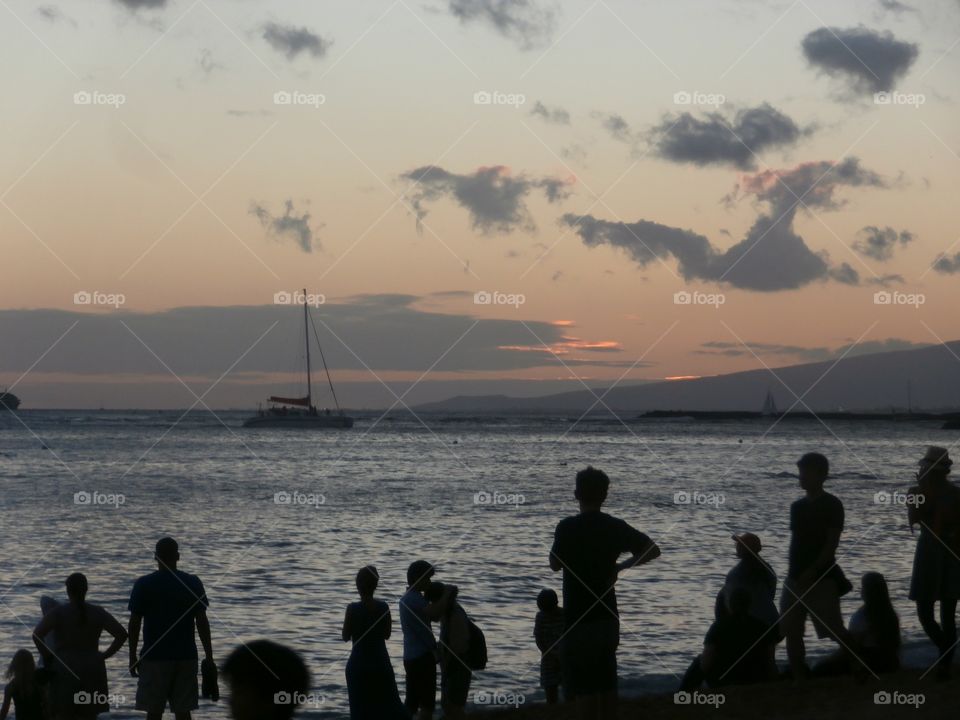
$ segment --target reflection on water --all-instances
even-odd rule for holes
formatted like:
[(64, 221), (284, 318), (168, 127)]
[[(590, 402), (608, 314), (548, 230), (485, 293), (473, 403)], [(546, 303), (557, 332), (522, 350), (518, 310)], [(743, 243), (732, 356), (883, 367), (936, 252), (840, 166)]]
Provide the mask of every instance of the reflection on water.
[[(788, 505), (798, 494), (792, 465), (802, 452), (817, 448), (829, 454), (836, 473), (828, 488), (846, 503), (847, 526), (841, 546), (841, 564), (853, 580), (868, 569), (885, 572), (907, 635), (919, 637), (920, 630), (906, 596), (914, 544), (902, 508), (876, 500), (876, 492), (907, 488), (924, 444), (952, 442), (934, 424), (833, 422), (829, 430), (815, 421), (782, 423), (767, 434), (768, 422), (715, 423), (588, 422), (571, 430), (567, 418), (473, 419), (425, 416), (429, 430), (414, 419), (361, 417), (353, 431), (254, 431), (240, 429), (241, 414), (191, 414), (174, 426), (178, 413), (20, 412), (29, 431), (13, 417), (0, 416), (0, 535), (5, 563), (0, 661), (4, 666), (17, 647), (29, 647), (42, 593), (63, 596), (63, 579), (81, 569), (91, 580), (90, 601), (104, 606), (124, 621), (131, 582), (153, 569), (152, 547), (166, 533), (181, 541), (182, 569), (201, 575), (208, 591), (215, 650), (219, 661), (239, 642), (267, 636), (299, 649), (308, 661), (324, 707), (307, 715), (343, 717), (347, 708), (344, 667), (350, 649), (338, 637), (345, 607), (353, 598), (353, 577), (359, 566), (376, 564), (382, 577), (380, 594), (395, 610), (409, 561), (423, 557), (439, 565), (438, 578), (460, 585), (463, 605), (485, 630), (490, 648), (489, 670), (475, 677), (474, 689), (537, 695), (539, 656), (532, 637), (537, 592), (561, 582), (548, 568), (547, 555), (556, 521), (575, 510), (571, 486), (575, 470), (589, 462), (606, 470), (614, 482), (608, 508), (655, 538), (664, 557), (621, 578), (618, 587), (623, 622), (620, 664), (626, 687), (671, 687), (701, 643), (721, 580), (733, 561), (732, 531), (751, 530), (763, 537), (764, 554), (781, 575), (786, 567)], [(109, 663), (111, 690), (132, 702), (135, 686), (125, 668), (125, 649)], [(387, 644), (402, 682), (399, 630)], [(202, 707), (197, 718), (225, 717), (225, 705)], [(847, 616), (857, 607), (853, 593), (842, 601)], [(136, 716), (127, 708), (114, 717)]]

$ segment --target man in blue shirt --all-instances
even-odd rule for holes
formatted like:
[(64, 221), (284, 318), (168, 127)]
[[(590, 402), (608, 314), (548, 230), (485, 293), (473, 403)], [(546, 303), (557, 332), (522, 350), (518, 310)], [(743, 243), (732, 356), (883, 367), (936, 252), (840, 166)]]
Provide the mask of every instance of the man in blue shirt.
[(403, 638), (403, 655), (406, 678), (406, 691), (405, 706), (408, 712), (420, 720), (431, 720), (435, 708), (437, 683), (437, 644), (430, 623), (442, 616), (448, 602), (449, 588), (445, 591), (443, 599), (431, 604), (424, 598), (424, 592), (429, 585), (435, 572), (434, 567), (426, 561), (418, 560), (410, 565), (407, 572), (408, 589), (399, 602), (399, 614)]
[[(199, 635), (207, 659), (213, 663), (212, 643), (206, 609), (209, 605), (202, 582), (197, 576), (178, 570), (179, 550), (175, 540), (167, 536), (156, 543), (155, 554), (158, 570), (137, 580), (133, 586), (128, 607), (131, 614), (129, 623), (130, 673), (139, 678), (136, 696), (136, 710), (146, 711), (148, 720), (160, 720), (168, 704), (177, 720), (191, 720), (191, 711), (198, 708), (198, 655), (194, 631)], [(143, 648), (138, 657), (138, 648), (142, 624), (144, 637)]]

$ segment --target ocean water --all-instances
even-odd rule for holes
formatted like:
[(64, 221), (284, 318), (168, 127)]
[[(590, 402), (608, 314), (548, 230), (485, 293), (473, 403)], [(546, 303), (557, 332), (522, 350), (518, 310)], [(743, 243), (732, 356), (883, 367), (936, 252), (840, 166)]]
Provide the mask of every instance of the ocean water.
[[(532, 638), (536, 594), (543, 587), (560, 588), (560, 576), (548, 570), (548, 553), (556, 521), (576, 511), (572, 490), (575, 471), (590, 462), (613, 478), (608, 510), (654, 537), (664, 553), (659, 560), (621, 576), (617, 589), (622, 615), (621, 675), (626, 693), (675, 687), (710, 622), (715, 595), (734, 560), (731, 532), (752, 531), (762, 536), (765, 556), (782, 577), (786, 567), (789, 503), (798, 496), (794, 462), (809, 449), (828, 453), (835, 471), (828, 488), (845, 502), (847, 522), (839, 562), (854, 583), (866, 570), (886, 573), (908, 640), (908, 660), (917, 666), (932, 660), (907, 595), (914, 543), (903, 508), (882, 494), (907, 489), (926, 443), (953, 444), (960, 436), (929, 423), (787, 421), (683, 422), (526, 417), (362, 416), (350, 431), (274, 431), (241, 429), (242, 413), (25, 411), (0, 417), (0, 538), (4, 568), (0, 599), (0, 663), (30, 644), (42, 593), (62, 598), (64, 578), (83, 570), (91, 582), (89, 601), (103, 605), (124, 623), (132, 581), (153, 569), (152, 546), (168, 533), (181, 541), (182, 568), (200, 575), (208, 590), (215, 654), (220, 661), (239, 643), (266, 636), (299, 649), (312, 669), (317, 703), (306, 716), (347, 717), (344, 669), (350, 647), (339, 640), (344, 608), (354, 599), (353, 576), (362, 565), (375, 564), (381, 573), (380, 596), (394, 608), (395, 633), (388, 645), (402, 683), (401, 647), (396, 607), (409, 561), (424, 557), (439, 566), (438, 579), (460, 586), (462, 604), (485, 631), (490, 649), (489, 669), (475, 676), (473, 690), (514, 694), (529, 703), (538, 699), (538, 652)], [(112, 692), (121, 703), (113, 717), (133, 717), (134, 681), (126, 671), (126, 648), (108, 664)], [(198, 718), (226, 718), (226, 705), (202, 703)], [(808, 631), (808, 646), (813, 654), (830, 649)], [(856, 592), (842, 600), (846, 616), (857, 608)]]

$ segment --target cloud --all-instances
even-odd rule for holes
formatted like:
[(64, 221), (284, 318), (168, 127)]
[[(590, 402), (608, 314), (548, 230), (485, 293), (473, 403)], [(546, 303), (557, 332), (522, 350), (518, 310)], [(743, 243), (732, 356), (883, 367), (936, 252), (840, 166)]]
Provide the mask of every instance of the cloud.
[(490, 26), (503, 36), (513, 41), (522, 49), (526, 50), (543, 44), (550, 39), (555, 23), (555, 14), (553, 10), (542, 7), (534, 0), (448, 0), (449, 12), (463, 24), (480, 23)]
[(65, 22), (74, 27), (78, 27), (76, 21), (64, 14), (57, 5), (43, 5), (37, 7), (36, 11), (39, 16), (51, 23)]
[(944, 254), (940, 254), (934, 262), (933, 269), (942, 274), (956, 274), (960, 273), (960, 252), (951, 256)]
[(918, 343), (898, 338), (889, 338), (883, 340), (865, 341), (852, 345), (843, 345), (836, 348), (831, 348), (823, 346), (807, 347), (786, 344), (766, 343), (746, 343), (747, 347), (738, 342), (718, 341), (710, 341), (701, 344), (699, 349), (692, 352), (703, 355), (720, 355), (729, 357), (760, 356), (777, 356), (797, 358), (803, 361), (816, 362), (846, 357), (929, 347), (932, 343)]
[(201, 70), (207, 75), (218, 69), (224, 69), (223, 65), (214, 60), (212, 53), (209, 49), (203, 48), (200, 52), (197, 62)]
[(319, 248), (319, 241), (314, 240), (314, 232), (310, 225), (310, 212), (304, 212), (300, 215), (296, 214), (292, 200), (288, 199), (284, 206), (284, 214), (280, 216), (275, 216), (261, 204), (251, 203), (249, 213), (255, 215), (269, 235), (279, 240), (288, 239), (294, 240), (304, 252), (310, 253), (315, 247)]
[(880, 176), (862, 167), (857, 158), (849, 158), (839, 163), (826, 161), (804, 163), (790, 169), (770, 170), (742, 177), (738, 192), (753, 196), (770, 207), (759, 215), (742, 241), (724, 250), (714, 247), (707, 238), (692, 231), (645, 220), (629, 223), (599, 219), (590, 215), (564, 214), (561, 223), (573, 228), (588, 247), (607, 245), (623, 250), (639, 266), (644, 267), (657, 260), (676, 259), (681, 277), (688, 281), (697, 280), (728, 283), (737, 288), (759, 291), (777, 291), (798, 288), (815, 281), (832, 280), (849, 284), (858, 282), (857, 272), (846, 263), (832, 268), (825, 253), (812, 252), (793, 227), (800, 197), (808, 207), (826, 209), (840, 207), (842, 203), (835, 198), (835, 191), (841, 187), (888, 187)]
[(571, 181), (548, 177), (530, 177), (522, 174), (514, 176), (506, 166), (483, 167), (470, 174), (456, 174), (437, 166), (423, 166), (400, 176), (417, 184), (411, 203), (417, 216), (418, 226), (427, 214), (426, 204), (448, 197), (469, 212), (473, 228), (483, 233), (508, 233), (518, 229), (532, 233), (536, 228), (525, 202), (531, 191), (540, 190), (552, 204), (568, 197)]
[(273, 22), (268, 22), (263, 27), (263, 39), (275, 50), (285, 55), (288, 60), (293, 61), (300, 53), (305, 53), (319, 59), (325, 57), (333, 42), (315, 34), (306, 28), (283, 25)]
[(914, 240), (915, 236), (910, 232), (905, 230), (898, 232), (889, 226), (882, 228), (875, 226), (867, 226), (858, 231), (859, 239), (853, 243), (853, 249), (865, 256), (880, 261), (887, 261), (892, 258), (895, 250), (898, 246), (906, 246)]
[(633, 132), (629, 124), (621, 115), (613, 113), (609, 114), (601, 113), (592, 114), (599, 119), (603, 128), (616, 140), (623, 142), (630, 143), (634, 142), (634, 137)]
[(889, 31), (879, 32), (861, 26), (847, 29), (823, 27), (809, 33), (802, 41), (802, 49), (809, 63), (823, 73), (844, 83), (848, 91), (856, 96), (892, 90), (899, 79), (905, 75), (918, 56), (918, 48), (916, 44), (899, 41)]
[(878, 4), (881, 10), (892, 13), (897, 16), (909, 13), (919, 13), (919, 11), (915, 8), (899, 1), (900, 0), (878, 0)]
[(808, 132), (800, 128), (794, 120), (765, 102), (758, 107), (739, 110), (729, 119), (719, 112), (708, 113), (701, 120), (686, 111), (677, 116), (667, 115), (646, 135), (658, 156), (674, 162), (691, 163), (699, 166), (714, 165), (729, 165), (742, 170), (754, 169), (757, 155), (768, 149), (795, 145)]
[(540, 117), (546, 122), (553, 124), (570, 125), (570, 115), (568, 111), (559, 107), (548, 107), (538, 100), (529, 114)]
[(132, 11), (135, 11), (143, 8), (152, 9), (158, 9), (166, 7), (168, 0), (117, 0), (115, 1)]

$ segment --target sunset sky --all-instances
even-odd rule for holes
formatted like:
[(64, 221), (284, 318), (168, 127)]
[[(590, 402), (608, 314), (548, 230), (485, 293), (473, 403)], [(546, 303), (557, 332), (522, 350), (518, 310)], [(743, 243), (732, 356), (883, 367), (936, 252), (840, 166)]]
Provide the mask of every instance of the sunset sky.
[(0, 379), (32, 406), (187, 407), (193, 398), (180, 381), (225, 407), (243, 407), (287, 388), (298, 366), (300, 315), (274, 296), (302, 288), (317, 296), (317, 329), (348, 406), (377, 406), (377, 384), (421, 381), (424, 400), (467, 392), (545, 392), (596, 384), (706, 375), (834, 358), (843, 353), (896, 349), (958, 339), (960, 136), (960, 2), (956, 0), (681, 0), (669, 3), (628, 0), (286, 0), (75, 0), (45, 3), (2, 0), (0, 41), (6, 70), (0, 77), (0, 230), (4, 275), (0, 288)]

